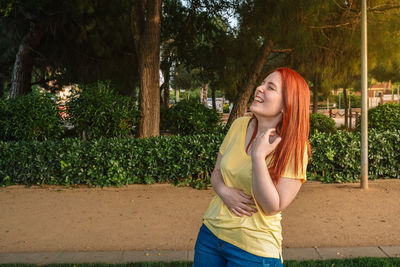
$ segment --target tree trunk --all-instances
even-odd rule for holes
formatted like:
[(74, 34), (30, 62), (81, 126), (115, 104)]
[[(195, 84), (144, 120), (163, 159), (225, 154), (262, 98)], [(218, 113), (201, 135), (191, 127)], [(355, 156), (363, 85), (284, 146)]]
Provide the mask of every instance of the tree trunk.
[(318, 112), (318, 96), (319, 78), (319, 73), (316, 72), (314, 75), (313, 88), (313, 108), (312, 113), (314, 114)]
[(2, 98), (4, 94), (4, 88), (5, 90), (4, 82), (5, 82), (2, 77), (1, 75), (0, 77), (0, 98)]
[(261, 74), (263, 68), (268, 59), (274, 44), (274, 42), (270, 40), (269, 42), (265, 42), (258, 52), (257, 55), (248, 71), (244, 80), (238, 91), (238, 95), (234, 101), (233, 107), (228, 120), (228, 124), (232, 123), (235, 119), (244, 115), (246, 111), (248, 101), (253, 93), (254, 88), (257, 80)]
[(345, 119), (344, 126), (345, 124), (346, 129), (348, 129), (348, 110), (347, 93), (346, 86), (343, 86), (344, 99)]
[(160, 91), (159, 93), (160, 48), (161, 16), (161, 10), (162, 0), (133, 0), (131, 15), (131, 20), (134, 43), (138, 55), (140, 78), (140, 88), (141, 92), (140, 97), (141, 118), (139, 126), (139, 137), (159, 136), (160, 132)]
[(348, 128), (351, 129), (352, 129), (352, 113), (351, 98), (351, 93), (349, 96), (349, 124)]
[(218, 110), (216, 108), (216, 92), (215, 88), (211, 88), (212, 96), (212, 106), (214, 110)]
[(207, 107), (208, 107), (207, 98), (208, 98), (207, 94), (208, 96), (208, 83), (206, 83), (205, 85), (204, 83), (203, 92), (203, 99), (204, 103), (203, 104)]
[(164, 105), (167, 109), (169, 107), (170, 97), (169, 84), (169, 80), (168, 82), (164, 88), (164, 92), (163, 90), (164, 96)]
[(161, 92), (159, 93), (163, 93), (163, 99), (162, 103), (167, 109), (169, 106), (169, 101), (170, 97), (169, 96), (170, 78), (170, 70), (172, 63), (171, 61), (168, 61), (164, 63), (166, 64), (162, 64), (161, 70), (163, 74), (164, 80), (164, 82), (162, 86), (161, 87)]
[(45, 22), (40, 20), (36, 23), (32, 22), (30, 24), (30, 31), (23, 37), (17, 53), (16, 58), (13, 69), (11, 80), (11, 86), (9, 94), (9, 98), (14, 98), (17, 96), (24, 95), (31, 92), (31, 83), (33, 63), (34, 54), (33, 50), (37, 48), (44, 33), (45, 29)]

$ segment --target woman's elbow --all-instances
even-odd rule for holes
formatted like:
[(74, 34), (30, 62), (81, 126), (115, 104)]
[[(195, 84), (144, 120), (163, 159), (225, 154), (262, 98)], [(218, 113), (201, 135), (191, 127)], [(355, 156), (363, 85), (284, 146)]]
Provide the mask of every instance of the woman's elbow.
[(263, 208), (260, 206), (261, 211), (267, 216), (272, 216), (278, 214), (281, 210), (278, 208), (274, 209), (268, 208), (270, 209)]

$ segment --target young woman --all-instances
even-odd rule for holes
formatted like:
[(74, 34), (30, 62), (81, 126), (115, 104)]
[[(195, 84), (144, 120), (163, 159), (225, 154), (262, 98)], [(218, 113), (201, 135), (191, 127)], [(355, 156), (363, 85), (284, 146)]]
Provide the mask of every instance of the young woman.
[(252, 117), (241, 117), (234, 120), (220, 147), (215, 167), (211, 177), (211, 182), (216, 193), (202, 219), (203, 223), (199, 231), (195, 246), (194, 267), (213, 266), (283, 266), (282, 250), (281, 213), (293, 200), (306, 179), (306, 170), (311, 151), (308, 140), (309, 126), (309, 89), (305, 80), (296, 71), (286, 68), (278, 68), (269, 74), (256, 89), (251, 107)]

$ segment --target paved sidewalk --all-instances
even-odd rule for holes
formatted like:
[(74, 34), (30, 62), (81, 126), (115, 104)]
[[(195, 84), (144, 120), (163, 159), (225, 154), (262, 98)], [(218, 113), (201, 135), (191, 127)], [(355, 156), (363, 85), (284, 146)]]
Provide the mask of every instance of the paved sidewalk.
[[(0, 263), (24, 263), (39, 264), (62, 263), (126, 263), (146, 261), (193, 261), (194, 251), (189, 250), (175, 251), (167, 251), (97, 251), (65, 252), (20, 253), (0, 253)], [(283, 256), (284, 260), (315, 260), (338, 259), (364, 257), (400, 257), (400, 246), (383, 246), (381, 247), (362, 247), (312, 248), (283, 248)]]

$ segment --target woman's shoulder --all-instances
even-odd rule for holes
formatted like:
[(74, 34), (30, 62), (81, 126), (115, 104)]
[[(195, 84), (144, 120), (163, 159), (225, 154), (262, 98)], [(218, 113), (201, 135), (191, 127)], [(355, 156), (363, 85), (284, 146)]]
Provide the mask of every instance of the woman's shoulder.
[(237, 130), (243, 127), (245, 120), (246, 122), (246, 117), (242, 116), (244, 117), (239, 117), (235, 119), (234, 120), (231, 124), (229, 128), (233, 130)]
[(233, 122), (232, 125), (235, 124), (239, 124), (247, 122), (252, 118), (248, 116), (243, 116), (241, 117), (236, 118)]

